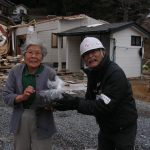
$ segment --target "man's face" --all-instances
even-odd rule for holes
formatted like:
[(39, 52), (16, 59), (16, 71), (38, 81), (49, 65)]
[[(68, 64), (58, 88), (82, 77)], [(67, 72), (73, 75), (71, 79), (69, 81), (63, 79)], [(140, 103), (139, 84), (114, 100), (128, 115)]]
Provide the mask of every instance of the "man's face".
[(104, 56), (104, 52), (101, 50), (94, 50), (90, 51), (83, 55), (83, 57), (82, 57), (85, 63), (89, 68), (93, 69), (97, 67), (100, 63), (102, 60)]

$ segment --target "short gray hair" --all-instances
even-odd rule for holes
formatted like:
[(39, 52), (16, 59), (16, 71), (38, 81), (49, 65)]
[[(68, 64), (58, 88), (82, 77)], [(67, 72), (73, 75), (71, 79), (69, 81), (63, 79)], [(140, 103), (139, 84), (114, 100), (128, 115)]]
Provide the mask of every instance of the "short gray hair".
[(41, 47), (42, 55), (44, 58), (47, 54), (47, 50), (43, 43), (38, 39), (37, 38), (33, 39), (33, 38), (29, 40), (26, 40), (26, 41), (21, 47), (22, 54), (25, 55), (27, 48), (31, 45), (39, 45)]

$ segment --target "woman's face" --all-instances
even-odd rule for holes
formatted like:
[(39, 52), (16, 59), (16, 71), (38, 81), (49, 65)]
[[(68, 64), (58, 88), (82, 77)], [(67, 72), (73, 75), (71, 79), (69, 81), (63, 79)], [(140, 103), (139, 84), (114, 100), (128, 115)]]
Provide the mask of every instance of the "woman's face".
[(104, 56), (104, 54), (102, 50), (93, 50), (91, 51), (87, 52), (89, 53), (84, 54), (82, 58), (83, 58), (84, 61), (87, 66), (92, 69), (96, 68), (98, 66), (102, 60)]
[(42, 54), (41, 47), (38, 45), (30, 45), (27, 49), (25, 55), (24, 60), (25, 58), (25, 63), (27, 64), (29, 72), (33, 72), (38, 68), (42, 61)]

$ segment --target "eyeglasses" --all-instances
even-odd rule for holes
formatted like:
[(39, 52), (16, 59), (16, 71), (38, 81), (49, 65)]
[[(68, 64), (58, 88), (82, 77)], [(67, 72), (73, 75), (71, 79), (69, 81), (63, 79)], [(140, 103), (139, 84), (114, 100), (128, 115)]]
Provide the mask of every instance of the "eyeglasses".
[(41, 56), (42, 54), (43, 53), (36, 51), (38, 52), (34, 51), (35, 52), (31, 51), (27, 51), (26, 53), (31, 56), (35, 55), (36, 56)]

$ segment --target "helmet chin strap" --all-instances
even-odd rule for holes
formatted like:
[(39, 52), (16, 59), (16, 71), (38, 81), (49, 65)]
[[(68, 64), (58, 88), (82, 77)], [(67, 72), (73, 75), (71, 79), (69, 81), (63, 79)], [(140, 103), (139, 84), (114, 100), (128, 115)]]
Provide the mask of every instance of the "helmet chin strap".
[(101, 49), (100, 52), (103, 59), (104, 57), (104, 53)]

